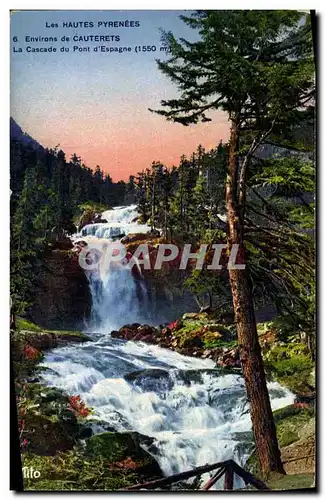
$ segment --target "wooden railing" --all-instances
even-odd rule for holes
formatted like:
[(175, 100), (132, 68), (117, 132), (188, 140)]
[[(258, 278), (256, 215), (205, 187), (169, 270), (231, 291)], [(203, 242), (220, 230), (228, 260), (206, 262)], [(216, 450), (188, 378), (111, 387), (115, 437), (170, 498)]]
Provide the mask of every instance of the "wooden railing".
[(242, 478), (246, 485), (250, 484), (259, 490), (271, 490), (265, 484), (250, 473), (245, 470), (232, 460), (227, 460), (227, 461), (216, 463), (209, 465), (198, 467), (192, 470), (180, 473), (164, 478), (133, 485), (123, 490), (125, 491), (144, 490), (160, 488), (167, 485), (194, 477), (215, 470), (217, 470), (216, 474), (209, 479), (199, 490), (208, 491), (224, 474), (224, 490), (233, 490), (234, 480), (234, 474), (235, 474)]

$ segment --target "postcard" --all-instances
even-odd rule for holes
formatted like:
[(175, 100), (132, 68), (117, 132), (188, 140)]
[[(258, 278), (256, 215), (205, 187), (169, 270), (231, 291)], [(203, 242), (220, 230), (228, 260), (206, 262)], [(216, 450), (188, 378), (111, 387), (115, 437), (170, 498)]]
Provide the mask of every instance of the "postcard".
[(10, 193), (11, 279), (10, 302), (11, 380), (11, 489), (29, 491), (127, 491), (315, 490), (316, 353), (315, 252), (317, 16), (313, 10), (16, 10), (10, 12)]

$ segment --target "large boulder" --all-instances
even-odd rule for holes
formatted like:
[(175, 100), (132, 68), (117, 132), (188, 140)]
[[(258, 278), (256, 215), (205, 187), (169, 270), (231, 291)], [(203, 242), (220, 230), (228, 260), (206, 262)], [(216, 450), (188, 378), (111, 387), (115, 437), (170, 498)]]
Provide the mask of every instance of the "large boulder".
[(126, 325), (120, 328), (120, 330), (111, 332), (111, 337), (125, 340), (142, 341), (150, 343), (155, 343), (155, 338), (158, 332), (156, 328), (149, 325), (140, 325), (136, 323), (134, 324)]
[(137, 473), (142, 474), (148, 477), (163, 477), (162, 472), (156, 460), (146, 451), (141, 447), (141, 443), (151, 439), (136, 432), (105, 432), (91, 437), (87, 441), (86, 452), (89, 456), (94, 458), (99, 456), (108, 461), (111, 467), (118, 467), (122, 464), (128, 465)]
[(126, 244), (128, 244), (136, 242), (143, 242), (149, 239), (150, 239), (147, 233), (129, 233), (129, 234), (123, 237), (121, 241), (121, 243)]
[(83, 213), (79, 221), (78, 228), (79, 226), (79, 231), (84, 227), (87, 225), (95, 223), (106, 223), (107, 221), (108, 220), (102, 218), (101, 213), (96, 212), (95, 210), (91, 208), (87, 208)]
[(16, 390), (20, 392), (20, 397), (23, 393), (23, 399), (19, 398), (18, 414), (18, 426), (24, 430), (24, 440), (23, 451), (47, 456), (54, 455), (59, 452), (63, 452), (72, 449), (77, 442), (80, 426), (77, 417), (73, 412), (70, 405), (68, 396), (60, 389), (45, 387), (37, 383), (28, 383), (21, 387), (17, 386)]
[(78, 328), (83, 330), (84, 324), (84, 320), (89, 318), (90, 314), (92, 300), (87, 278), (84, 273), (83, 269), (79, 266), (78, 257), (72, 251), (60, 250), (52, 250), (47, 253), (44, 258), (44, 264), (38, 278), (38, 285), (35, 291), (34, 301), (29, 313), (33, 322), (45, 328), (53, 328), (70, 330)]
[(152, 343), (154, 342), (157, 331), (154, 327), (147, 325), (142, 325), (137, 328), (137, 332), (134, 338), (134, 340), (139, 340), (145, 342)]
[(34, 348), (42, 351), (45, 350), (50, 349), (73, 342), (82, 342), (89, 341), (92, 340), (81, 332), (67, 332), (63, 331), (61, 332), (47, 331), (45, 330), (40, 332), (34, 331), (24, 330), (20, 330), (20, 339), (25, 341)]
[(144, 369), (127, 374), (123, 377), (129, 382), (143, 389), (147, 392), (149, 391), (156, 392), (167, 390), (171, 390), (174, 385), (174, 381), (168, 371), (161, 369)]
[(241, 367), (241, 363), (240, 359), (239, 350), (238, 346), (235, 347), (230, 349), (227, 349), (218, 357), (217, 364), (222, 367), (229, 368), (237, 368)]
[[(61, 421), (56, 421), (52, 418), (44, 415), (38, 415), (27, 412), (25, 422), (26, 435), (28, 451), (31, 453), (35, 453), (41, 455), (54, 455), (58, 452), (61, 452), (71, 450), (76, 443), (77, 436), (73, 436), (72, 432), (66, 424), (63, 425)], [(32, 438), (28, 439), (31, 433)], [(74, 429), (72, 425), (70, 429)]]
[[(273, 412), (277, 435), (278, 442), (285, 471), (289, 476), (297, 474), (314, 474), (315, 470), (315, 413), (313, 408), (306, 405), (302, 406), (298, 403), (281, 408)], [(245, 466), (254, 474), (258, 476), (260, 472), (258, 466), (255, 451), (249, 459)]]

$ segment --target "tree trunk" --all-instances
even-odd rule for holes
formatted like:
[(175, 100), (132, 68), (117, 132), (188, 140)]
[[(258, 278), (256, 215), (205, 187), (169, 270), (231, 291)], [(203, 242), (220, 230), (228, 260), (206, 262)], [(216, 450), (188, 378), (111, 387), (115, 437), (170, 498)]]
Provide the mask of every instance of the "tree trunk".
[[(229, 269), (229, 276), (236, 322), (241, 361), (248, 399), (250, 403), (250, 410), (257, 457), (262, 475), (267, 476), (272, 470), (285, 474), (282, 463), (276, 435), (276, 431), (267, 388), (263, 362), (257, 332), (253, 300), (247, 269)], [(229, 150), (227, 183), (226, 188), (226, 202), (228, 221), (228, 246), (230, 250), (233, 244), (238, 244), (238, 255), (242, 263), (244, 263), (244, 218), (245, 206), (240, 206), (237, 200), (241, 199), (245, 200), (245, 193), (238, 193), (239, 167), (238, 161), (239, 139), (239, 121), (235, 118), (232, 122)]]

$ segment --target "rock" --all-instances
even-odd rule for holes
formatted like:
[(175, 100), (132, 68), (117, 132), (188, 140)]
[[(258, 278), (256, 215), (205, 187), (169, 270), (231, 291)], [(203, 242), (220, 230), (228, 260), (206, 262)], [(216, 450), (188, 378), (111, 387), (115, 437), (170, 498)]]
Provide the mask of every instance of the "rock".
[(148, 369), (136, 371), (130, 373), (124, 376), (125, 380), (130, 381), (136, 381), (143, 378), (148, 377), (149, 377), (157, 379), (163, 378), (161, 377), (168, 378), (169, 376), (169, 372), (165, 370), (157, 368), (152, 368), (154, 369)]
[(25, 330), (20, 330), (20, 334), (32, 347), (36, 349), (41, 350), (51, 349), (57, 346), (57, 340), (55, 335), (49, 333), (41, 332), (36, 332)]
[(190, 348), (183, 348), (181, 349), (176, 349), (177, 351), (186, 356), (193, 356), (195, 351), (195, 356), (201, 356), (203, 349), (201, 350)]
[(134, 324), (122, 326), (119, 331), (112, 331), (110, 335), (114, 338), (118, 338), (126, 340), (141, 341), (151, 343), (155, 343), (155, 338), (158, 332), (157, 329), (149, 325), (141, 325), (135, 322)]
[(108, 221), (106, 219), (102, 218), (101, 214), (99, 213), (100, 214), (96, 214), (94, 218), (93, 223), (107, 223)]
[[(101, 219), (101, 214), (90, 208), (87, 208), (83, 213), (79, 221), (78, 228), (79, 226), (79, 231), (84, 227), (89, 224), (92, 224), (96, 222), (100, 222), (104, 219)], [(103, 222), (107, 222), (106, 220)]]
[(193, 382), (198, 383), (203, 383), (204, 378), (204, 375), (209, 375), (218, 378), (220, 375), (220, 371), (216, 369), (212, 368), (213, 369), (206, 369), (184, 370), (179, 370), (177, 373), (179, 378), (182, 379), (185, 384), (189, 385)]
[(85, 439), (90, 437), (95, 434), (101, 433), (109, 431), (110, 432), (114, 432), (117, 430), (107, 422), (102, 420), (98, 420), (93, 418), (91, 419), (87, 419), (85, 423), (80, 427), (80, 429), (78, 437), (80, 439)]
[(72, 449), (76, 442), (76, 432), (78, 428), (72, 422), (65, 424), (61, 421), (56, 422), (52, 420), (50, 416), (42, 415), (37, 415), (28, 411), (25, 418), (25, 426), (28, 451), (31, 453), (42, 455), (54, 455), (58, 452), (68, 451)]
[(40, 393), (41, 397), (47, 402), (51, 402), (56, 401), (56, 402), (65, 403), (67, 402), (67, 398), (62, 392), (60, 389), (49, 387), (50, 388), (46, 388), (46, 391)]
[(137, 334), (143, 335), (144, 336), (151, 335), (156, 332), (156, 330), (155, 328), (148, 325), (142, 325), (137, 328)]
[(316, 402), (316, 392), (312, 392), (303, 394), (301, 393), (296, 395), (294, 402), (294, 403), (299, 404), (303, 404), (310, 405), (314, 407)]
[(132, 383), (142, 388), (147, 392), (149, 391), (156, 392), (171, 390), (175, 382), (168, 371), (161, 369), (146, 369), (141, 371), (132, 372), (124, 377), (127, 381)]
[(159, 331), (155, 328), (148, 325), (143, 325), (139, 327), (138, 327), (136, 335), (133, 340), (140, 340), (144, 342), (151, 343), (156, 343), (156, 337)]
[(129, 328), (133, 329), (137, 329), (142, 326), (140, 323), (131, 323), (133, 324), (129, 325), (128, 324)]
[(235, 348), (228, 349), (223, 352), (218, 358), (217, 360), (217, 364), (222, 367), (233, 368), (237, 367), (241, 367), (241, 364), (239, 354), (239, 349), (237, 345)]
[(57, 237), (52, 239), (51, 241), (52, 249), (66, 250), (72, 250), (74, 246), (71, 240), (68, 236), (62, 235), (64, 236)]
[(125, 236), (121, 239), (121, 243), (126, 244), (132, 243), (136, 241), (142, 241), (150, 239), (149, 235), (146, 233), (137, 233), (133, 234), (131, 233)]
[(143, 342), (150, 343), (154, 343), (155, 337), (152, 335), (147, 335), (143, 337), (139, 338), (133, 340), (141, 340)]
[(92, 340), (81, 332), (70, 332), (50, 331), (38, 332), (26, 330), (20, 330), (20, 338), (28, 342), (29, 345), (38, 350), (45, 350), (54, 348), (72, 342), (83, 342), (90, 341)]
[(122, 327), (121, 327), (118, 333), (120, 335), (117, 337), (114, 338), (120, 338), (126, 340), (132, 340), (136, 334), (137, 330), (137, 326), (135, 325), (126, 325)]
[(44, 257), (44, 265), (38, 276), (38, 285), (35, 291), (33, 304), (30, 310), (31, 319), (34, 323), (39, 324), (47, 328), (67, 329), (67, 330), (84, 328), (84, 319), (90, 318), (91, 304), (91, 295), (87, 278), (84, 273), (78, 262), (78, 256), (71, 251), (61, 250), (50, 250)]
[[(273, 412), (279, 446), (280, 447), (281, 457), (288, 478), (295, 474), (299, 474), (300, 477), (303, 474), (314, 473), (315, 469), (315, 414), (313, 409), (301, 408), (294, 405), (289, 405)], [(260, 472), (259, 473), (255, 451), (249, 459), (245, 466), (250, 472), (258, 476)]]
[(95, 435), (87, 440), (86, 449), (86, 453), (91, 457), (101, 457), (109, 462), (112, 468), (115, 463), (118, 468), (118, 462), (131, 463), (136, 473), (143, 474), (149, 477), (163, 477), (162, 472), (156, 460), (146, 451), (141, 447), (141, 443), (145, 437), (136, 432), (126, 432), (118, 433), (107, 432)]
[(181, 338), (179, 342), (179, 346), (183, 348), (200, 348), (204, 345), (200, 332), (197, 332), (197, 334), (195, 333), (191, 335), (193, 336), (185, 336), (185, 335)]
[(284, 467), (287, 474), (291, 474), (314, 473), (315, 469), (315, 437), (314, 435), (306, 439), (304, 439), (293, 443), (281, 449), (281, 458), (284, 464)]
[(124, 339), (127, 340), (133, 340), (136, 334), (136, 333), (133, 329), (127, 328), (126, 328), (123, 330), (124, 334)]
[(208, 318), (208, 314), (206, 313), (184, 313), (182, 317), (183, 320), (190, 319), (199, 319)]

